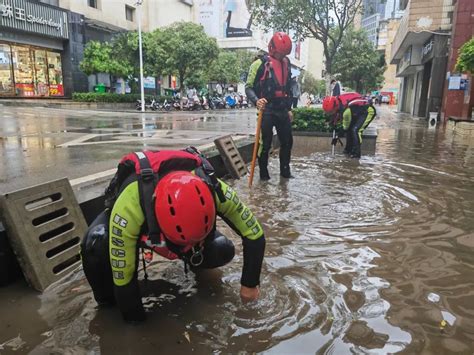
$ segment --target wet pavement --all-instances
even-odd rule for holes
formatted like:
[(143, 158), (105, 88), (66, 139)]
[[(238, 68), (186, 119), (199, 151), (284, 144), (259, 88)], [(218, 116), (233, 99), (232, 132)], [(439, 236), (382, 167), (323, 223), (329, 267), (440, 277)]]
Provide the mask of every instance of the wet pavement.
[(208, 111), (164, 113), (141, 113), (56, 109), (40, 107), (16, 107), (0, 106), (0, 193), (8, 192), (63, 177), (73, 179), (115, 168), (119, 159), (128, 152), (146, 149), (171, 149), (180, 148), (190, 145), (198, 146), (212, 142), (217, 138), (229, 134), (246, 134), (255, 132), (255, 110), (233, 110), (212, 112)]
[(247, 179), (231, 182), (259, 218), (266, 232), (267, 246), (262, 276), (260, 301), (246, 305), (241, 304), (238, 291), (242, 259), (240, 239), (222, 223), (218, 227), (236, 243), (237, 254), (232, 263), (214, 271), (185, 275), (181, 263), (156, 258), (148, 271), (150, 280), (141, 284), (148, 316), (147, 322), (139, 325), (124, 324), (116, 308), (98, 309), (81, 269), (54, 285), (41, 295), (33, 292), (22, 281), (0, 290), (0, 353), (5, 354), (86, 354), (155, 353), (221, 353), (254, 352), (276, 354), (346, 354), (350, 353), (469, 354), (474, 353), (474, 141), (453, 135), (445, 126), (429, 130), (426, 122), (382, 109), (377, 121), (378, 135), (376, 152), (357, 161), (339, 154), (331, 156), (328, 149), (315, 151), (310, 137), (296, 137), (292, 166), (295, 179), (281, 180), (278, 176), (278, 161), (273, 157), (270, 168), (272, 179), (267, 183), (256, 181), (252, 190), (247, 189)]

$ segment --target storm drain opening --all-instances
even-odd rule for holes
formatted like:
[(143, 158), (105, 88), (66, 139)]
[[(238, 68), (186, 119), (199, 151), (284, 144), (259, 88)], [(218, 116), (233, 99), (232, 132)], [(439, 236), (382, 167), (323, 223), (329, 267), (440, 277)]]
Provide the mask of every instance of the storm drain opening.
[(70, 222), (59, 227), (44, 233), (39, 236), (39, 240), (42, 242), (45, 242), (56, 237), (60, 236), (65, 233), (74, 230), (74, 223)]
[(56, 201), (58, 201), (62, 198), (62, 194), (60, 193), (56, 193), (42, 198), (31, 201), (26, 204), (25, 203), (25, 208), (27, 211), (31, 211), (45, 206), (50, 204)]
[(68, 213), (68, 209), (66, 208), (62, 208), (60, 209), (52, 212), (34, 219), (33, 218), (32, 225), (34, 226), (38, 226), (46, 223), (50, 221), (61, 217), (66, 215)]

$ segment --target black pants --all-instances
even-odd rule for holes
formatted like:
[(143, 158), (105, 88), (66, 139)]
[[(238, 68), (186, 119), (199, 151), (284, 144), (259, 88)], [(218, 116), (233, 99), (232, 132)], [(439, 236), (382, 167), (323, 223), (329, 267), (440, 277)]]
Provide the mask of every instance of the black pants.
[(280, 144), (279, 158), (280, 162), (280, 174), (284, 177), (290, 177), (290, 167), (291, 151), (293, 144), (292, 127), (286, 110), (272, 111), (274, 110), (265, 110), (263, 114), (261, 130), (262, 138), (262, 149), (258, 159), (260, 174), (260, 178), (265, 179), (269, 178), (268, 167), (268, 160), (273, 138), (273, 128), (275, 126)]
[(347, 134), (346, 143), (346, 147), (345, 151), (349, 154), (354, 157), (360, 158), (361, 154), (361, 138), (359, 135), (359, 131), (363, 125), (367, 117), (367, 114), (361, 114), (359, 115), (354, 115), (351, 119)]
[[(110, 263), (109, 250), (109, 214), (104, 211), (95, 219), (87, 231), (81, 244), (81, 254), (84, 272), (89, 283), (93, 291), (94, 297), (98, 304), (115, 304), (114, 291), (114, 287)], [(235, 249), (233, 243), (216, 229), (215, 232), (206, 238), (202, 254), (203, 259), (201, 264), (192, 268), (193, 270), (200, 269), (208, 269), (223, 266), (232, 260), (235, 254)], [(191, 256), (186, 254), (185, 259)]]
[(293, 97), (292, 100), (292, 108), (297, 108), (298, 103), (299, 99), (298, 97)]

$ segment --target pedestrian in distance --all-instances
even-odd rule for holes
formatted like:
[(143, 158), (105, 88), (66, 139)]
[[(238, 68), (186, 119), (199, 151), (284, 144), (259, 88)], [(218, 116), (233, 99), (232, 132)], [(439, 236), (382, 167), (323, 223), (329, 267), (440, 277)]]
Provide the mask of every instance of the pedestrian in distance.
[(299, 99), (300, 99), (301, 93), (301, 88), (296, 76), (291, 79), (291, 84), (292, 104), (292, 108), (297, 108)]
[(261, 128), (262, 146), (258, 158), (259, 171), (261, 180), (269, 180), (268, 164), (269, 154), (273, 137), (273, 127), (276, 127), (278, 137), (280, 144), (279, 158), (280, 162), (280, 175), (284, 178), (293, 178), (290, 169), (291, 151), (293, 143), (292, 130), (291, 126), (293, 117), (291, 110), (292, 103), (291, 84), (291, 69), (290, 62), (287, 56), (291, 52), (292, 44), (290, 37), (285, 32), (277, 32), (272, 37), (268, 46), (269, 54), (257, 59), (251, 64), (247, 78), (246, 87), (246, 95), (256, 106), (258, 110), (263, 110), (262, 124)]
[(133, 153), (124, 156), (118, 166), (117, 172), (106, 191), (106, 208), (90, 226), (81, 244), (81, 254), (84, 271), (88, 281), (92, 288), (95, 299), (100, 306), (117, 304), (125, 321), (135, 322), (145, 320), (138, 279), (139, 251), (142, 250), (143, 268), (155, 252), (169, 260), (180, 259), (184, 261), (185, 273), (189, 267), (192, 272), (220, 267), (232, 261), (235, 252), (233, 242), (216, 229), (216, 216), (220, 216), (243, 240), (243, 267), (241, 280), (240, 295), (243, 302), (258, 300), (261, 268), (265, 249), (265, 239), (262, 227), (248, 207), (242, 202), (233, 189), (214, 175), (214, 170), (206, 158), (193, 147), (180, 151), (148, 151)]
[(340, 82), (335, 80), (336, 79), (332, 79), (330, 83), (331, 87), (331, 95), (333, 96), (337, 96), (341, 95), (341, 86)]
[(323, 99), (323, 110), (330, 115), (334, 126), (336, 126), (337, 122), (342, 118), (342, 127), (343, 131), (338, 135), (339, 137), (346, 136), (346, 146), (343, 152), (353, 158), (360, 158), (361, 154), (362, 132), (366, 129), (376, 116), (376, 111), (370, 100), (357, 93), (353, 92), (351, 93), (345, 93), (338, 96), (329, 96)]

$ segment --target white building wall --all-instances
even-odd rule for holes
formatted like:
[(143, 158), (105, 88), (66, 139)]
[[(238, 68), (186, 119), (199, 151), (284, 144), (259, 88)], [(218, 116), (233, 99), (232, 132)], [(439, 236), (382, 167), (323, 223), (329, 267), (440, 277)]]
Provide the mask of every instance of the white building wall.
[(126, 0), (97, 0), (97, 8), (90, 7), (87, 0), (59, 0), (59, 6), (63, 8), (83, 15), (87, 18), (95, 20), (121, 28), (129, 30), (133, 30), (136, 29), (136, 16), (134, 16), (134, 21), (128, 21), (126, 18), (125, 6), (127, 5), (133, 7), (134, 1)]
[[(194, 21), (202, 25), (208, 35), (216, 38), (220, 47), (232, 49), (236, 48), (243, 49), (262, 50), (267, 51), (269, 41), (273, 33), (267, 33), (252, 24), (249, 27), (250, 14), (244, 1), (235, 2), (199, 0), (194, 2), (193, 11), (193, 15)], [(307, 67), (308, 49), (308, 45), (307, 41), (296, 43), (294, 40), (292, 53), (289, 56), (291, 63), (298, 68)], [(240, 33), (243, 36), (237, 36), (236, 33)], [(226, 30), (231, 27), (231, 31)], [(292, 37), (292, 32), (288, 34)]]

